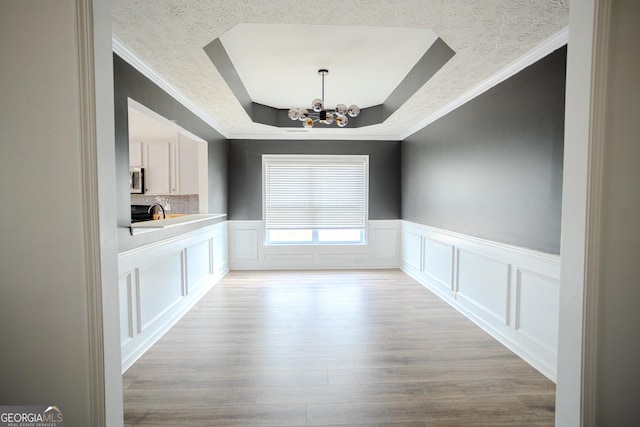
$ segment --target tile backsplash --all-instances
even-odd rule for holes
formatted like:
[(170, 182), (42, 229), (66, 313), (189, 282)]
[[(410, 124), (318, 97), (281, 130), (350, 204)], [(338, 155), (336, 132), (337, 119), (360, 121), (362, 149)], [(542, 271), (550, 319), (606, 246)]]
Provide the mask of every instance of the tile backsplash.
[(165, 209), (166, 213), (174, 213), (195, 214), (199, 213), (199, 194), (183, 195), (157, 195), (135, 194), (131, 194), (131, 204), (146, 205), (151, 205), (157, 203), (161, 204)]

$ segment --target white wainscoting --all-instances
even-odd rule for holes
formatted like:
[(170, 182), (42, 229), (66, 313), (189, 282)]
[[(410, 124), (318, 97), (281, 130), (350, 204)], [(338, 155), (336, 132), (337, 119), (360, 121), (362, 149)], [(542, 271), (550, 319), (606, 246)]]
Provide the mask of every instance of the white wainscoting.
[(349, 269), (372, 268), (398, 268), (400, 264), (400, 220), (368, 221), (368, 243), (363, 245), (265, 245), (265, 233), (263, 221), (228, 221), (229, 231), (229, 262), (231, 270), (284, 269)]
[(193, 231), (180, 236), (140, 247), (119, 254), (119, 274), (120, 320), (122, 359), (122, 371), (124, 372), (165, 333), (219, 280), (229, 271), (227, 240), (227, 226), (226, 222)]
[(401, 269), (432, 291), (513, 351), (554, 382), (557, 374), (560, 256), (497, 243), (402, 220), (402, 252)]

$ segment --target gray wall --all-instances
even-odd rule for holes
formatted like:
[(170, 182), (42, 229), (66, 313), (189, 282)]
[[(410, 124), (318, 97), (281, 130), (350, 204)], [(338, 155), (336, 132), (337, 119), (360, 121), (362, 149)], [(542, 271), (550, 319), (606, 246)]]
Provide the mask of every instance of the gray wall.
[(186, 231), (183, 227), (181, 231), (151, 233), (154, 235), (129, 236), (127, 228), (130, 224), (129, 161), (128, 106), (128, 98), (133, 99), (166, 118), (174, 121), (180, 126), (207, 141), (208, 145), (209, 213), (227, 213), (227, 177), (228, 141), (214, 129), (119, 57), (113, 54), (114, 70), (115, 145), (116, 159), (117, 199), (117, 216), (119, 229), (118, 242), (120, 251), (162, 238), (166, 238), (173, 234)]
[(500, 242), (557, 254), (560, 247), (566, 51), (565, 46), (411, 136), (402, 142), (402, 219)]
[(231, 140), (229, 148), (229, 208), (228, 215), (230, 220), (262, 220), (262, 154), (354, 154), (369, 155), (369, 220), (398, 219), (400, 216), (400, 143), (387, 141), (350, 141), (298, 140)]

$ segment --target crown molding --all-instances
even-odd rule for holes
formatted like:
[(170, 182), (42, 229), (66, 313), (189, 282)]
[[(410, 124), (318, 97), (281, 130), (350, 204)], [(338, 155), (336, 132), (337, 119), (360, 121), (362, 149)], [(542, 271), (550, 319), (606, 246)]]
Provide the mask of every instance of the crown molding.
[(404, 133), (400, 135), (400, 140), (403, 140), (478, 96), (495, 86), (499, 84), (563, 46), (568, 43), (569, 28), (565, 27), (532, 49), (522, 56), (467, 92), (419, 122)]
[(287, 130), (279, 134), (267, 133), (262, 134), (258, 133), (239, 133), (231, 135), (229, 139), (236, 140), (324, 140), (357, 141), (401, 141), (396, 135), (391, 135), (387, 134), (377, 135), (369, 134), (365, 137), (359, 134), (358, 135), (347, 133), (342, 129), (329, 133), (321, 133), (315, 132), (311, 128), (309, 132), (301, 131), (291, 131), (287, 128), (282, 128)]
[(224, 131), (223, 127), (171, 84), (155, 70), (144, 62), (139, 56), (118, 39), (112, 35), (112, 47), (114, 52), (138, 71), (162, 89), (219, 133), (226, 138), (229, 139), (228, 133)]

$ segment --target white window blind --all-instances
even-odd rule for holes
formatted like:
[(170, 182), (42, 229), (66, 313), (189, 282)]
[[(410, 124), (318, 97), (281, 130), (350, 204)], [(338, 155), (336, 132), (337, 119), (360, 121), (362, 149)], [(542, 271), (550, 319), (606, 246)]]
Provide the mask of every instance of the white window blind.
[(366, 220), (367, 194), (368, 156), (335, 156), (263, 155), (265, 203), (265, 220), (267, 229), (345, 229), (364, 228)]

